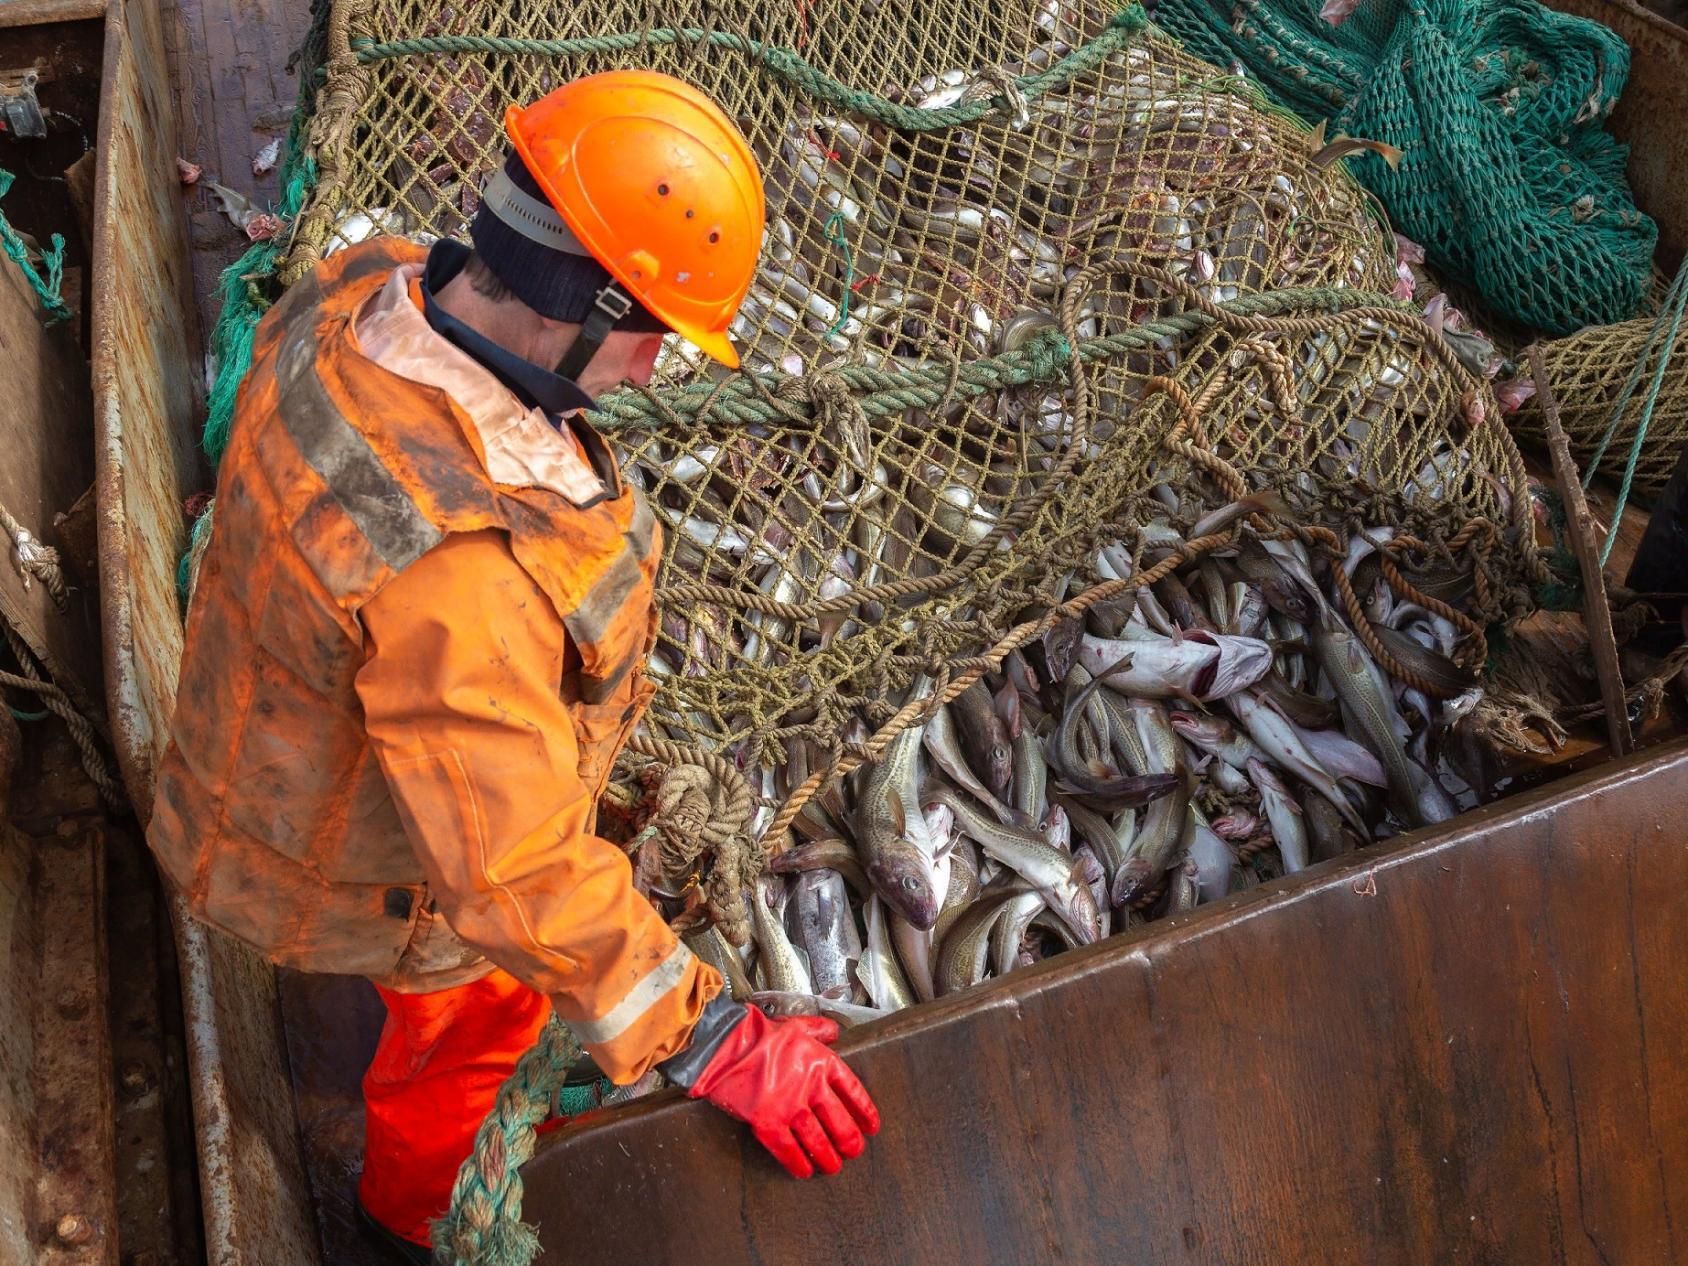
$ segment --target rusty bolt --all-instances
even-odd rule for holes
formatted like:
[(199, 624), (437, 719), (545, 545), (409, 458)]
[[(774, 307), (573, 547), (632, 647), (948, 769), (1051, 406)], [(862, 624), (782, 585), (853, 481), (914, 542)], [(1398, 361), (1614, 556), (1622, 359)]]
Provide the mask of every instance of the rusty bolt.
[(119, 1071), (120, 1086), (125, 1093), (133, 1097), (138, 1097), (151, 1089), (151, 1079), (145, 1066), (140, 1061), (131, 1061), (124, 1064)]
[(72, 1213), (62, 1216), (56, 1223), (55, 1234), (58, 1241), (68, 1246), (78, 1246), (86, 1243), (93, 1237), (92, 1221), (80, 1214)]

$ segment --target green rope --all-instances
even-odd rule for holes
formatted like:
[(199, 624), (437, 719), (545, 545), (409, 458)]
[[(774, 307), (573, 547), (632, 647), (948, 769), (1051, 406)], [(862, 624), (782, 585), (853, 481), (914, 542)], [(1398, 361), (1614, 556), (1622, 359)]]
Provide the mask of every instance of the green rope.
[[(60, 296), (65, 242), (62, 234), (52, 233), (49, 249), (42, 254), (48, 274), (44, 279), (29, 262), (28, 249), (21, 237), (4, 216), (0, 213), (0, 250), (17, 265), (40, 300), (45, 311), (44, 325), (50, 327), (72, 317), (71, 310)], [(10, 172), (0, 168), (0, 198), (5, 197), (16, 177)]]
[(44, 720), (51, 714), (45, 709), (33, 712), (25, 711), (9, 705), (8, 710), (15, 719), (26, 722), (38, 722)]
[[(970, 362), (958, 369), (946, 362), (922, 362), (893, 370), (847, 364), (833, 371), (870, 416), (894, 416), (912, 409), (929, 409), (947, 398), (964, 399), (1015, 386), (1054, 381), (1066, 374), (1072, 351), (1058, 330), (1043, 330), (1019, 349)], [(592, 425), (609, 432), (670, 424), (675, 417), (740, 424), (775, 422), (790, 416), (771, 390), (784, 376), (741, 373), (724, 383), (699, 382), (664, 390), (660, 407), (646, 389), (622, 390), (598, 399)], [(1338, 312), (1363, 307), (1411, 310), (1411, 305), (1386, 296), (1345, 288), (1309, 287), (1245, 295), (1218, 305), (1223, 311), (1246, 316), (1274, 316), (1315, 311)], [(1128, 330), (1082, 341), (1076, 352), (1085, 363), (1117, 361), (1130, 353), (1148, 351), (1165, 337), (1191, 334), (1219, 323), (1216, 316), (1194, 310), (1148, 320)]]
[[(1658, 358), (1640, 413), (1600, 558), (1602, 568), (1606, 565), (1615, 546), (1623, 514), (1630, 496), (1634, 477), (1653, 417), (1664, 377), (1673, 357), (1684, 314), (1688, 309), (1688, 260), (1683, 260), (1642, 352), (1637, 358), (1614, 406), (1606, 429), (1586, 464), (1582, 481), (1585, 490), (1590, 486), (1601, 462), (1623, 419), (1645, 368), (1657, 354)], [(1660, 340), (1668, 325), (1668, 336)]]
[(845, 218), (842, 212), (835, 211), (826, 221), (824, 229), (827, 240), (842, 252), (845, 268), (844, 283), (838, 319), (825, 336), (829, 340), (843, 329), (848, 322), (850, 300), (854, 278), (853, 253), (844, 233)]
[(453, 1266), (529, 1266), (539, 1250), (537, 1232), (521, 1221), (522, 1181), (519, 1168), (532, 1156), (536, 1138), (535, 1127), (549, 1116), (552, 1096), (558, 1092), (570, 1067), (581, 1058), (581, 1046), (565, 1025), (553, 1018), (542, 1032), (538, 1043), (519, 1060), (515, 1070), (498, 1092), (494, 1107), (478, 1129), (473, 1151), (460, 1168), (453, 1190), (449, 1211), (432, 1225), (435, 1260)]
[[(561, 39), (542, 39), (464, 35), (423, 37), (379, 42), (355, 41), (351, 50), (362, 64), (398, 57), (475, 53), (509, 56), (537, 56), (558, 59), (627, 52), (655, 45), (705, 44), (747, 54), (811, 97), (838, 109), (906, 132), (935, 131), (973, 123), (993, 113), (1011, 109), (1004, 96), (931, 109), (902, 105), (875, 93), (847, 85), (815, 67), (793, 49), (761, 42), (732, 32), (689, 28), (661, 28), (648, 31)], [(1060, 88), (1092, 71), (1150, 24), (1140, 4), (1134, 1), (1114, 15), (1103, 33), (1038, 74), (1016, 77), (1015, 84), (1028, 102)]]

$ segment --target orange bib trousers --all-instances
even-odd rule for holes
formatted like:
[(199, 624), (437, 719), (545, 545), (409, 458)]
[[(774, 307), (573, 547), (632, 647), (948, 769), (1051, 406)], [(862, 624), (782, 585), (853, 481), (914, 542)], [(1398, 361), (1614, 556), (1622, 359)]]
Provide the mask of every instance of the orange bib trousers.
[(388, 1012), (375, 1054), (362, 1084), (366, 1108), (366, 1143), (359, 1197), (367, 1212), (391, 1231), (424, 1245), (429, 1241), (429, 1223), (446, 1212), (459, 1167), (472, 1151), (476, 1131), (493, 1105), (498, 1090), (522, 1056), (535, 1044), (552, 1011), (550, 1000), (499, 969), (478, 981), (436, 992), (404, 994), (376, 986)]

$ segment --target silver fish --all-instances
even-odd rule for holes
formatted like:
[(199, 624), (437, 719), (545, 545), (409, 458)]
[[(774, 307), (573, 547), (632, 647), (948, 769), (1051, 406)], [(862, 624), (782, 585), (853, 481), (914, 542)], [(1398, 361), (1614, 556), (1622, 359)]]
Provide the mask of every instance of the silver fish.
[(871, 1007), (857, 1005), (846, 1000), (834, 999), (825, 996), (795, 992), (759, 991), (749, 995), (746, 1000), (773, 1018), (786, 1018), (797, 1016), (824, 1016), (846, 1027), (851, 1027), (883, 1018), (890, 1013)]
[[(919, 806), (919, 757), (925, 725), (909, 726), (893, 739), (880, 761), (867, 769), (858, 790), (853, 818), (853, 834), (870, 882), (890, 906), (917, 928), (930, 929), (938, 917), (942, 889), (937, 872), (937, 853)], [(910, 698), (926, 698), (931, 692), (931, 682), (923, 677), (915, 683)]]
[(784, 880), (764, 875), (759, 881), (751, 903), (753, 937), (758, 949), (753, 979), (758, 988), (787, 992), (814, 993), (806, 965), (786, 934), (783, 919), (786, 898)]
[(1081, 881), (1071, 857), (1050, 846), (1039, 834), (993, 821), (970, 801), (945, 785), (935, 782), (927, 784), (926, 800), (950, 804), (966, 835), (977, 843), (985, 853), (1022, 876), (1040, 892), (1053, 910), (1066, 920), (1082, 943), (1091, 944), (1100, 938), (1100, 915), (1088, 889)]
[(1232, 867), (1236, 864), (1236, 854), (1230, 845), (1214, 831), (1199, 811), (1192, 809), (1193, 826), (1190, 833), (1188, 859), (1198, 867), (1198, 887), (1203, 900), (1217, 900), (1229, 891)]
[(1333, 615), (1328, 615), (1311, 630), (1315, 652), (1352, 725), (1384, 768), (1392, 802), (1407, 820), (1416, 825), (1428, 825), (1454, 816), (1458, 809), (1429, 774), (1415, 766), (1406, 753), (1397, 729), (1404, 728), (1391, 703), (1387, 680), (1353, 634), (1340, 625)]
[(1236, 728), (1222, 717), (1210, 715), (1199, 717), (1189, 713), (1175, 712), (1170, 715), (1170, 723), (1176, 733), (1198, 749), (1211, 754), (1230, 767), (1240, 770), (1246, 769), (1248, 761), (1260, 757), (1260, 750), (1249, 738), (1237, 732)]
[(1014, 810), (1025, 818), (1021, 825), (1041, 823), (1048, 808), (1047, 790), (1048, 770), (1041, 743), (1028, 724), (1011, 739), (1014, 768), (1011, 790)]
[(738, 952), (727, 940), (718, 925), (710, 924), (703, 928), (685, 935), (683, 940), (696, 956), (717, 969), (722, 975), (730, 996), (736, 1000), (746, 1000), (752, 992), (753, 987), (743, 959)]
[(1095, 676), (1130, 654), (1129, 666), (1110, 677), (1106, 684), (1120, 693), (1159, 698), (1180, 697), (1206, 702), (1224, 698), (1253, 685), (1272, 668), (1273, 651), (1267, 642), (1196, 631), (1175, 639), (1106, 641), (1086, 634), (1080, 645), (1079, 662)]
[(993, 701), (982, 681), (976, 681), (952, 701), (950, 707), (963, 750), (969, 757), (972, 768), (997, 795), (1006, 794), (1012, 774), (1012, 753), (1006, 728), (995, 710)]
[(1294, 873), (1308, 866), (1308, 839), (1306, 822), (1301, 808), (1272, 770), (1261, 760), (1252, 760), (1248, 768), (1249, 776), (1260, 793), (1262, 808), (1265, 812), (1286, 873)]
[(1364, 838), (1370, 838), (1370, 831), (1351, 802), (1337, 786), (1335, 778), (1315, 760), (1298, 738), (1292, 725), (1273, 708), (1251, 692), (1242, 692), (1231, 697), (1227, 702), (1257, 745), (1277, 764), (1322, 794)]
[(795, 883), (786, 908), (796, 943), (806, 956), (813, 991), (825, 998), (847, 1001), (853, 994), (855, 962), (859, 960), (862, 949), (843, 877), (836, 871), (822, 869), (805, 872)]
[(866, 992), (873, 1006), (882, 1011), (894, 1011), (914, 1004), (915, 996), (898, 963), (889, 936), (886, 905), (876, 893), (864, 906), (867, 941), (857, 967), (857, 979)]
[(925, 749), (944, 772), (961, 787), (973, 795), (1004, 823), (1018, 821), (1021, 825), (1031, 825), (1030, 821), (1003, 802), (977, 778), (963, 753), (950, 705), (938, 710), (928, 721), (923, 737)]
[(934, 972), (935, 985), (939, 996), (978, 983), (985, 978), (991, 959), (991, 931), (1013, 898), (1032, 892), (1030, 886), (1021, 878), (987, 890), (962, 915), (948, 931), (939, 947)]
[(1048, 907), (1040, 893), (1029, 889), (1013, 897), (1002, 911), (992, 930), (990, 945), (990, 960), (992, 968), (997, 975), (1006, 975), (1018, 965), (1022, 943), (1033, 920)]

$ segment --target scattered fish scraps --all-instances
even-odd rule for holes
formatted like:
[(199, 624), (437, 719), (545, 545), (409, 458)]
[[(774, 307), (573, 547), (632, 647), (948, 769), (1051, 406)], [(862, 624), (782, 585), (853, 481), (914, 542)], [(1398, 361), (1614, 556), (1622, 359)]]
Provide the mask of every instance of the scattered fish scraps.
[(185, 186), (192, 186), (199, 181), (203, 173), (202, 167), (178, 155), (175, 160), (180, 183)]
[(276, 137), (268, 142), (252, 159), (252, 171), (255, 176), (262, 177), (275, 170), (279, 163), (282, 138)]

